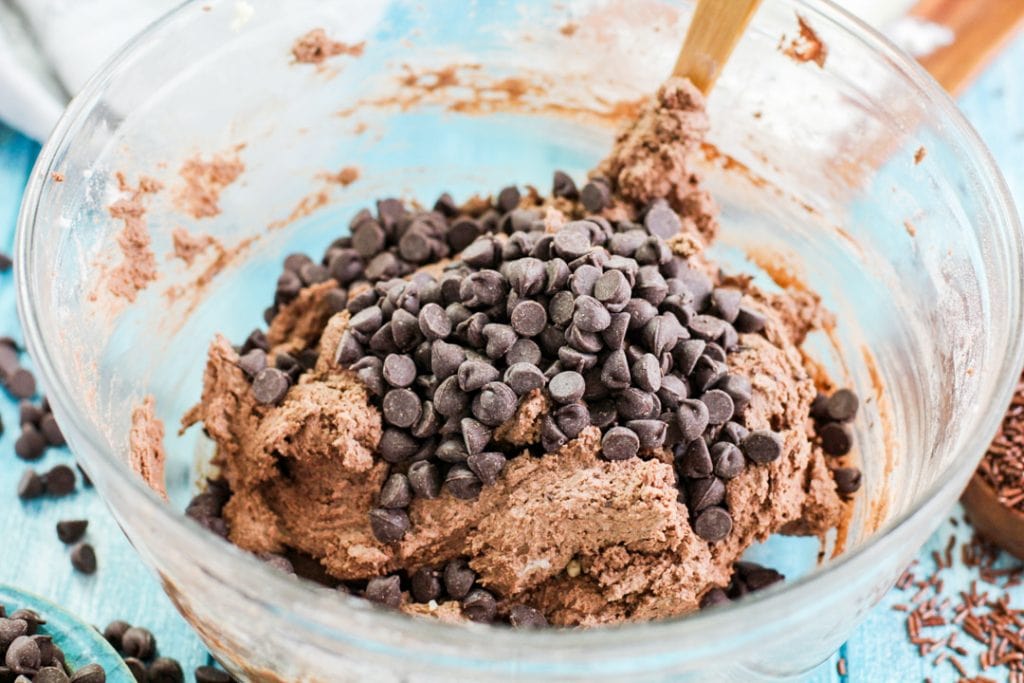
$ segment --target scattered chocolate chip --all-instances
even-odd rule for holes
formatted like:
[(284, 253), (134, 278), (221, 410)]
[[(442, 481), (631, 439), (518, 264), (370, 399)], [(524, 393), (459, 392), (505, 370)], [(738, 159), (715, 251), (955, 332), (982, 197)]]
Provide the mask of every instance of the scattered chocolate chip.
[(699, 400), (707, 406), (708, 412), (708, 423), (712, 425), (721, 425), (728, 421), (733, 417), (734, 411), (734, 404), (732, 399), (729, 394), (719, 389), (713, 389), (704, 393)]
[(212, 666), (203, 665), (195, 669), (194, 675), (196, 683), (231, 683), (234, 679), (227, 673)]
[(145, 663), (135, 657), (125, 657), (124, 662), (137, 683), (147, 683), (147, 675)]
[(158, 657), (149, 665), (147, 673), (147, 683), (183, 683), (184, 679), (183, 671), (180, 665), (176, 660), (165, 657)]
[(690, 480), (687, 487), (687, 501), (692, 514), (697, 515), (707, 508), (721, 504), (725, 495), (725, 487), (722, 481), (715, 477), (706, 477), (708, 478)]
[(659, 419), (639, 419), (627, 421), (625, 426), (636, 434), (639, 440), (641, 448), (648, 449), (660, 448), (664, 444), (666, 437), (668, 425), (663, 421)]
[(14, 449), (17, 456), (24, 460), (31, 461), (39, 459), (45, 451), (47, 446), (45, 437), (39, 432), (35, 426), (30, 423), (22, 424), (22, 431), (15, 443)]
[(462, 603), (462, 610), (464, 615), (472, 621), (480, 623), (489, 623), (493, 621), (497, 610), (497, 605), (494, 596), (489, 592), (483, 589), (477, 588), (470, 591), (464, 599)]
[(365, 594), (366, 599), (389, 607), (396, 608), (400, 606), (401, 602), (401, 596), (400, 577), (396, 575), (381, 577), (375, 577), (369, 580), (366, 587)]
[(43, 475), (44, 487), (47, 495), (55, 497), (61, 497), (70, 494), (75, 490), (76, 480), (73, 469), (66, 465), (57, 465)]
[(509, 186), (502, 189), (499, 193), (495, 201), (495, 205), (498, 210), (504, 213), (510, 212), (518, 206), (521, 198), (518, 188), (514, 186)]
[(744, 455), (753, 462), (759, 464), (766, 464), (779, 458), (782, 453), (782, 439), (778, 434), (768, 431), (755, 431), (750, 433), (740, 442), (739, 446)]
[(506, 458), (501, 452), (485, 452), (470, 454), (467, 459), (467, 465), (483, 484), (488, 485), (495, 483), (504, 467), (506, 463)]
[(644, 226), (651, 235), (655, 235), (666, 240), (676, 235), (680, 231), (682, 224), (677, 214), (663, 201), (659, 201), (649, 209), (644, 217)]
[(645, 353), (631, 365), (630, 374), (634, 383), (641, 389), (648, 392), (656, 392), (660, 390), (662, 381), (662, 374), (660, 364), (657, 357), (649, 353)]
[(34, 470), (28, 469), (23, 474), (17, 486), (17, 494), (20, 499), (25, 500), (29, 500), (37, 498), (43, 495), (45, 491), (45, 484), (43, 479)]
[(97, 561), (94, 549), (89, 543), (80, 543), (72, 547), (70, 554), (71, 564), (78, 571), (84, 574), (93, 574), (97, 568)]
[(756, 333), (761, 331), (764, 327), (766, 323), (766, 319), (764, 315), (753, 308), (741, 306), (739, 309), (738, 314), (733, 324), (737, 332), (742, 333)]
[(125, 633), (132, 626), (128, 623), (121, 620), (114, 620), (107, 625), (103, 631), (103, 636), (116, 650), (121, 651), (123, 637)]
[(41, 655), (38, 644), (29, 636), (22, 635), (15, 638), (8, 647), (5, 658), (6, 667), (14, 674), (21, 674), (34, 675), (40, 667)]
[(106, 679), (106, 673), (102, 666), (98, 664), (89, 664), (80, 667), (74, 671), (70, 678), (70, 683), (105, 683)]
[(732, 517), (727, 511), (720, 507), (708, 507), (697, 516), (693, 527), (696, 534), (703, 539), (712, 543), (722, 540), (728, 536), (732, 528)]
[(507, 385), (501, 382), (490, 382), (483, 386), (472, 402), (471, 409), (474, 416), (482, 423), (490, 427), (497, 427), (513, 417), (518, 401), (516, 393)]
[(845, 496), (849, 495), (859, 490), (862, 484), (862, 474), (859, 469), (850, 467), (832, 469), (833, 476), (839, 493)]
[(66, 520), (57, 522), (56, 526), (56, 530), (59, 540), (66, 544), (70, 544), (78, 542), (84, 535), (88, 526), (88, 520)]
[(422, 405), (418, 396), (412, 391), (408, 389), (392, 389), (385, 394), (382, 405), (382, 412), (385, 420), (389, 423), (398, 427), (407, 428), (413, 426), (420, 418), (422, 414)]
[(416, 368), (414, 360), (408, 355), (392, 354), (386, 356), (383, 365), (383, 375), (385, 380), (389, 384), (394, 387), (402, 388), (411, 386), (416, 377)]
[(555, 171), (553, 180), (552, 191), (552, 196), (573, 200), (577, 199), (579, 195), (576, 184), (569, 175), (561, 171)]
[(386, 509), (378, 508), (370, 511), (369, 515), (371, 528), (375, 538), (383, 543), (393, 543), (402, 539), (410, 526), (408, 515), (404, 510), (396, 509)]
[(585, 388), (585, 382), (583, 376), (577, 372), (571, 371), (557, 373), (548, 383), (548, 388), (552, 397), (556, 402), (564, 404), (577, 402), (582, 398)]

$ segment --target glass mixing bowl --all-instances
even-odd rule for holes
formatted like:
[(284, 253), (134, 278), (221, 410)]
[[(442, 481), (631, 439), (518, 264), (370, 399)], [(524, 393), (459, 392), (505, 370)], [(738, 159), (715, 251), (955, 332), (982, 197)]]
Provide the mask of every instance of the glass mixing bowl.
[[(99, 73), (71, 105), (38, 159), (21, 211), (16, 250), (19, 303), (27, 340), (67, 439), (144, 560), (158, 572), (168, 593), (218, 658), (237, 675), (254, 680), (387, 681), (547, 679), (582, 680), (768, 680), (798, 675), (828, 657), (889, 587), (957, 498), (999, 422), (1021, 366), (1021, 230), (999, 173), (973, 131), (935, 81), (878, 35), (830, 3), (808, 0), (767, 0), (708, 101), (712, 125), (704, 162), (706, 183), (722, 207), (722, 237), (711, 253), (729, 269), (755, 270), (764, 286), (810, 286), (836, 315), (835, 326), (806, 345), (839, 384), (854, 387), (865, 399), (856, 437), (866, 480), (840, 556), (816, 565), (817, 541), (780, 539), (752, 551), (786, 570), (790, 581), (728, 607), (680, 619), (603, 629), (531, 632), (440, 624), (381, 611), (363, 601), (281, 575), (182, 516), (211, 451), (199, 429), (178, 436), (175, 424), (199, 395), (207, 344), (217, 330), (238, 341), (260, 320), (285, 253), (323, 251), (357, 209), (386, 194), (430, 201), (445, 189), (460, 199), (513, 182), (547, 188), (556, 167), (580, 177), (608, 150), (615, 124), (669, 72), (692, 8), (690, 2), (603, 0), (483, 2), (340, 0), (211, 0), (186, 4), (141, 35)], [(132, 185), (144, 174), (163, 182), (164, 190), (148, 197), (146, 219), (159, 277), (130, 302), (112, 297), (104, 286), (119, 258), (121, 224), (107, 210), (117, 195), (117, 171)], [(130, 411), (149, 394), (166, 423), (168, 504), (155, 495), (127, 466)], [(191, 155), (238, 154), (246, 171), (220, 194), (220, 214), (198, 220), (180, 209), (178, 169)], [(361, 55), (339, 55), (318, 66), (293, 62), (289, 49), (297, 37), (316, 27), (351, 46), (366, 41)], [(220, 273), (205, 255), (191, 267), (169, 257), (175, 227), (215, 236), (226, 248)], [(829, 51), (823, 66), (793, 59), (782, 50), (797, 32), (797, 13), (815, 29)], [(345, 188), (324, 178), (350, 165), (360, 178)]]

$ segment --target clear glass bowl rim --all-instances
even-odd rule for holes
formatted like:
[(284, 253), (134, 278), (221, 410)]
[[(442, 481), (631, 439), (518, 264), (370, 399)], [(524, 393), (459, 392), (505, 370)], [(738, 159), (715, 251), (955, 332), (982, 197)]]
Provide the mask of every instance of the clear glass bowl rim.
[[(41, 192), (59, 153), (72, 141), (69, 137), (134, 53), (174, 24), (192, 5), (211, 4), (209, 0), (186, 0), (127, 43), (94, 74), (67, 108), (39, 154), (28, 183), (18, 218), (14, 259), (18, 309), (27, 346), (64, 428), (95, 457), (87, 459), (90, 468), (101, 468), (106, 479), (118, 482), (119, 493), (131, 495), (122, 505), (134, 506), (135, 514), (157, 519), (168, 535), (187, 540), (195, 556), (218, 577), (231, 576), (235, 591), (260, 598), (264, 605), (296, 626), (350, 639), (362, 630), (376, 651), (392, 649), (379, 638), (386, 631), (397, 655), (408, 654), (397, 642), (462, 644), (472, 659), (499, 658), (506, 648), (543, 654), (578, 650), (639, 655), (660, 642), (707, 643), (716, 636), (729, 636), (728, 650), (754, 638), (771, 622), (764, 615), (790, 612), (838, 573), (856, 576), (873, 555), (898, 542), (896, 531), (916, 520), (943, 515), (942, 503), (954, 487), (963, 487), (999, 425), (1024, 363), (1024, 337), (1020, 333), (1024, 310), (1019, 283), (1011, 295), (1017, 302), (1014, 335), (1008, 339), (998, 382), (962, 452), (978, 454), (978, 458), (959, 457), (903, 514), (889, 521), (864, 543), (833, 560), (826, 569), (711, 611), (663, 621), (621, 625), (599, 629), (531, 632), (471, 625), (466, 626), (416, 619), (368, 605), (364, 601), (313, 584), (290, 579), (241, 550), (219, 539), (164, 503), (112, 453), (92, 437), (84, 415), (76, 410), (71, 394), (53, 362), (33, 302), (32, 274), (28, 267)], [(1009, 241), (1018, 264), (1024, 261), (1021, 224), (1005, 180), (981, 139), (942, 87), (915, 61), (870, 26), (829, 0), (780, 0), (804, 16), (825, 23), (885, 58), (905, 83), (908, 95), (926, 100), (960, 142)], [(324, 609), (324, 599), (335, 601), (333, 609)], [(738, 631), (736, 623), (747, 625)]]

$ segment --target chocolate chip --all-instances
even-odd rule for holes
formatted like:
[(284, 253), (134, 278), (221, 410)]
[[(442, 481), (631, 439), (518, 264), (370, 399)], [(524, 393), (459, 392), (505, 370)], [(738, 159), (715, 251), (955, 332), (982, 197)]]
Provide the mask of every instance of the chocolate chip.
[(721, 425), (731, 419), (734, 413), (734, 406), (733, 401), (729, 394), (719, 389), (713, 389), (704, 393), (699, 400), (707, 406), (708, 410), (708, 423), (712, 425)]
[(851, 428), (846, 424), (837, 422), (820, 425), (817, 430), (822, 442), (822, 447), (825, 453), (831, 456), (840, 456), (848, 454), (852, 448), (853, 438)]
[(573, 324), (580, 330), (584, 332), (595, 333), (605, 329), (611, 324), (611, 317), (609, 311), (596, 299), (590, 296), (584, 295), (577, 298), (574, 305)]
[(418, 326), (423, 336), (429, 340), (433, 340), (442, 339), (452, 332), (452, 322), (443, 308), (439, 305), (435, 303), (428, 303), (421, 308), (418, 318)]
[(483, 589), (477, 588), (472, 590), (465, 598), (462, 603), (462, 611), (465, 616), (472, 621), (480, 623), (490, 623), (494, 619), (497, 609), (496, 601), (492, 594)]
[(147, 675), (147, 683), (183, 683), (184, 679), (184, 675), (180, 665), (176, 660), (165, 657), (159, 657), (152, 662), (148, 668)]
[(362, 258), (368, 260), (377, 255), (385, 247), (386, 241), (386, 235), (384, 229), (375, 221), (365, 221), (354, 229), (352, 235), (352, 247)]
[(450, 493), (456, 498), (464, 500), (473, 500), (479, 496), (481, 489), (481, 482), (477, 476), (467, 467), (462, 465), (454, 465), (449, 471), (445, 479), (445, 486)]
[(409, 355), (390, 354), (385, 357), (383, 365), (383, 375), (386, 382), (393, 387), (403, 388), (411, 385), (415, 379), (417, 374), (414, 360)]
[(29, 423), (22, 425), (22, 430), (15, 443), (14, 449), (17, 456), (21, 459), (31, 461), (39, 459), (45, 451), (47, 444), (45, 438), (36, 427)]
[(123, 635), (132, 626), (128, 623), (121, 620), (114, 620), (107, 625), (103, 631), (103, 636), (116, 650), (121, 651)]
[(252, 389), (253, 396), (257, 402), (266, 405), (277, 405), (283, 400), (291, 384), (287, 374), (276, 368), (268, 367), (259, 372), (253, 380)]
[(504, 213), (510, 212), (518, 206), (521, 199), (520, 193), (517, 187), (513, 186), (509, 186), (502, 189), (499, 193), (495, 201), (495, 205), (498, 210)]
[(599, 277), (594, 286), (594, 297), (600, 302), (611, 307), (622, 307), (631, 299), (631, 286), (625, 275), (617, 270), (609, 270)]
[(79, 543), (72, 548), (70, 554), (71, 563), (76, 570), (85, 574), (93, 574), (97, 568), (97, 561), (94, 549), (89, 543)]
[(648, 392), (656, 392), (661, 388), (662, 376), (660, 364), (657, 357), (650, 353), (646, 353), (633, 363), (630, 372), (633, 382), (641, 389)]
[(513, 605), (509, 611), (509, 623), (513, 628), (522, 629), (543, 628), (548, 626), (548, 621), (540, 611), (532, 607), (525, 605)]
[(711, 476), (714, 468), (712, 459), (706, 442), (701, 437), (692, 440), (679, 457), (677, 461), (679, 472), (682, 476), (692, 479), (699, 479)]
[(483, 331), (483, 336), (487, 339), (485, 350), (488, 357), (495, 360), (505, 355), (517, 340), (516, 334), (512, 327), (508, 325), (491, 323), (484, 326)]
[(721, 441), (710, 447), (710, 457), (713, 464), (713, 471), (715, 475), (723, 479), (732, 479), (743, 471), (745, 464), (742, 451), (735, 444)]
[(458, 345), (439, 340), (431, 344), (431, 371), (439, 380), (443, 380), (456, 373), (466, 358), (464, 349)]
[(720, 541), (728, 536), (732, 528), (732, 517), (727, 511), (720, 507), (708, 507), (697, 516), (693, 528), (696, 534), (703, 539), (711, 543)]
[(524, 300), (516, 304), (510, 316), (511, 326), (515, 333), (524, 337), (532, 337), (537, 335), (543, 330), (547, 323), (547, 312), (543, 304), (530, 300)]
[(688, 324), (688, 328), (695, 337), (707, 341), (714, 341), (720, 338), (723, 334), (725, 330), (725, 322), (720, 318), (709, 315), (695, 315)]
[(400, 473), (393, 473), (387, 479), (381, 488), (379, 496), (379, 504), (381, 508), (391, 509), (406, 508), (412, 500), (412, 490), (409, 481), (405, 475)]
[(590, 231), (583, 221), (573, 221), (562, 226), (555, 235), (552, 244), (553, 251), (560, 257), (568, 261), (578, 258), (589, 252), (592, 247), (590, 237)]
[(825, 410), (829, 417), (833, 420), (841, 422), (846, 422), (852, 420), (856, 415), (859, 405), (859, 401), (857, 395), (852, 391), (848, 389), (839, 389), (830, 397), (829, 397), (825, 406)]
[(417, 497), (428, 499), (433, 499), (439, 495), (441, 486), (441, 477), (436, 465), (426, 461), (418, 461), (409, 466), (407, 476), (410, 487)]
[(449, 438), (441, 442), (436, 451), (436, 455), (441, 461), (449, 463), (464, 463), (468, 456), (464, 442), (461, 438)]
[(667, 432), (667, 426), (665, 422), (657, 419), (640, 419), (627, 421), (625, 426), (637, 434), (641, 448), (648, 449), (659, 448), (664, 445)]
[(66, 544), (74, 543), (80, 540), (84, 535), (88, 526), (88, 520), (63, 520), (56, 523), (56, 530), (59, 540)]
[(150, 631), (141, 627), (131, 627), (126, 630), (122, 636), (122, 651), (125, 656), (134, 657), (142, 660), (146, 660), (152, 657), (156, 651), (156, 639)]
[(696, 392), (703, 393), (715, 385), (719, 381), (726, 376), (728, 369), (725, 363), (714, 360), (707, 355), (698, 359), (695, 370), (690, 374), (689, 379), (692, 389)]
[(715, 477), (690, 480), (687, 489), (687, 499), (690, 512), (695, 515), (712, 506), (718, 505), (723, 502), (725, 495), (725, 487), (722, 481)]
[(616, 408), (620, 417), (625, 420), (647, 419), (656, 416), (660, 411), (656, 410), (655, 395), (634, 387), (628, 387), (621, 391), (616, 399)]
[(569, 175), (561, 171), (555, 171), (553, 179), (552, 194), (555, 197), (559, 197), (571, 200), (576, 200), (579, 195), (576, 184)]
[(720, 588), (715, 587), (708, 591), (701, 599), (699, 608), (704, 609), (731, 602), (731, 601), (725, 591)]
[(404, 510), (376, 508), (369, 511), (369, 519), (372, 532), (375, 538), (383, 543), (393, 543), (402, 539), (410, 527), (408, 515)]
[(666, 374), (661, 379), (661, 386), (657, 393), (664, 407), (670, 410), (675, 410), (683, 400), (687, 399), (689, 395), (689, 388), (685, 380), (673, 374)]
[(838, 492), (843, 495), (847, 496), (855, 492), (861, 488), (862, 482), (862, 473), (858, 468), (848, 467), (836, 468), (832, 470), (833, 476), (835, 480)]
[(385, 428), (378, 445), (378, 452), (385, 461), (392, 463), (398, 463), (410, 457), (416, 453), (420, 446), (417, 440), (404, 431), (393, 428)]
[(723, 425), (717, 437), (721, 440), (737, 445), (750, 433), (743, 425), (736, 422), (729, 422)]
[(212, 666), (205, 665), (196, 668), (194, 673), (195, 683), (233, 683), (233, 678), (227, 673)]
[(741, 292), (735, 289), (727, 288), (715, 288), (711, 294), (711, 301), (713, 309), (718, 316), (727, 322), (734, 323), (739, 315), (740, 308)]
[(598, 213), (611, 203), (611, 192), (607, 183), (600, 179), (596, 178), (585, 184), (580, 193), (580, 201), (587, 210), (592, 213)]
[(760, 332), (764, 327), (766, 323), (766, 319), (764, 315), (758, 311), (749, 307), (741, 306), (737, 316), (733, 324), (737, 332), (742, 333), (753, 333)]
[(478, 453), (482, 451), (490, 441), (492, 434), (491, 430), (483, 423), (472, 418), (463, 418), (460, 422), (460, 429), (462, 433), (466, 450), (468, 454)]
[(400, 578), (397, 574), (392, 576), (374, 577), (368, 581), (364, 595), (367, 600), (393, 608), (399, 607), (401, 603), (401, 593)]
[(137, 683), (147, 683), (147, 677), (145, 664), (140, 659), (133, 657), (125, 657), (124, 662), (132, 676)]
[(41, 656), (38, 644), (29, 636), (22, 635), (14, 639), (7, 649), (5, 660), (6, 667), (14, 674), (23, 674), (34, 675), (40, 667)]
[(758, 464), (765, 464), (773, 461), (781, 457), (783, 444), (780, 436), (773, 432), (761, 430), (752, 432), (740, 442), (739, 446), (745, 457)]
[(440, 572), (436, 570), (428, 568), (421, 568), (412, 574), (410, 578), (410, 593), (415, 601), (421, 603), (426, 603), (440, 598), (442, 593), (442, 584)]
[(663, 201), (658, 201), (649, 209), (644, 217), (644, 226), (650, 234), (666, 240), (678, 234), (681, 228), (682, 224), (677, 214)]
[(438, 385), (433, 397), (435, 410), (440, 414), (446, 417), (454, 418), (465, 412), (469, 402), (468, 396), (461, 390), (456, 376), (449, 376)]
[(519, 363), (525, 363), (537, 366), (541, 362), (542, 356), (541, 350), (537, 343), (530, 339), (518, 339), (505, 355), (505, 361), (509, 366)]
[(422, 405), (417, 395), (409, 389), (392, 389), (385, 394), (382, 404), (382, 412), (385, 420), (389, 423), (398, 427), (407, 428), (415, 424), (419, 419), (422, 413)]
[(17, 494), (20, 499), (25, 500), (30, 500), (42, 496), (45, 491), (45, 485), (43, 479), (33, 470), (29, 469), (24, 472), (19, 481), (17, 488)]
[(519, 296), (524, 297), (536, 295), (543, 291), (546, 278), (546, 263), (538, 258), (524, 257), (506, 264), (506, 273), (511, 287)]
[(106, 679), (106, 673), (102, 666), (98, 664), (88, 664), (77, 668), (70, 678), (70, 683), (105, 683)]
[(548, 388), (551, 395), (556, 402), (564, 404), (577, 402), (582, 398), (585, 388), (585, 382), (583, 376), (577, 372), (573, 371), (566, 371), (556, 374), (548, 383)]
[(467, 360), (460, 365), (457, 374), (460, 388), (466, 392), (470, 392), (477, 391), (486, 384), (495, 380), (499, 377), (499, 371), (491, 364), (480, 361), (472, 360)]
[(570, 278), (570, 291), (577, 296), (591, 296), (593, 292), (597, 280), (602, 273), (601, 269), (591, 265), (584, 264), (577, 267)]
[(490, 485), (496, 482), (506, 463), (506, 458), (501, 452), (482, 452), (469, 455), (467, 462), (468, 467), (475, 473), (482, 483), (486, 485)]
[(451, 599), (461, 600), (468, 596), (476, 579), (476, 574), (468, 565), (465, 559), (458, 558), (449, 561), (444, 570), (443, 577), (446, 591)]
[(544, 375), (541, 370), (534, 365), (523, 362), (511, 364), (506, 370), (503, 378), (505, 383), (518, 395), (521, 396), (536, 388), (543, 387), (546, 381)]
[(613, 390), (619, 390), (624, 389), (629, 386), (631, 377), (627, 358), (624, 351), (620, 350), (609, 353), (602, 366), (600, 372), (600, 378), (606, 387)]
[(625, 460), (636, 456), (640, 447), (640, 440), (636, 433), (627, 427), (617, 426), (608, 430), (602, 438), (602, 453), (607, 460)]
[(483, 386), (479, 393), (472, 401), (471, 408), (473, 415), (482, 423), (491, 427), (497, 427), (514, 416), (518, 400), (516, 393), (507, 385), (501, 382), (490, 382)]
[(413, 314), (403, 309), (398, 309), (393, 314), (390, 323), (391, 336), (399, 350), (407, 352), (413, 349), (424, 339), (420, 331), (418, 320)]
[(752, 387), (750, 381), (745, 376), (734, 374), (728, 374), (716, 384), (716, 389), (720, 389), (731, 397), (735, 406), (735, 411), (738, 413), (748, 404), (752, 397)]
[[(558, 291), (562, 290), (568, 282), (571, 276), (571, 272), (568, 265), (563, 259), (557, 258), (552, 258), (545, 263), (545, 292), (549, 294), (554, 294)], [(552, 249), (554, 244), (554, 238), (552, 237), (551, 243)]]
[(266, 352), (261, 349), (254, 349), (239, 357), (238, 366), (249, 378), (254, 377), (268, 365)]
[(383, 314), (382, 309), (378, 306), (371, 306), (356, 313), (350, 318), (349, 325), (350, 329), (366, 334), (371, 334), (377, 331), (383, 323)]
[(70, 494), (75, 490), (76, 478), (73, 469), (66, 465), (57, 465), (43, 475), (44, 485), (47, 496), (60, 497)]

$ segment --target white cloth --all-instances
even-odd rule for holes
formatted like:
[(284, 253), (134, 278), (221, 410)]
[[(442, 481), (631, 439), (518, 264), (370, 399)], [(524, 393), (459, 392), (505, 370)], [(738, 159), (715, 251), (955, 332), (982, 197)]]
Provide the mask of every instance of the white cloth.
[[(180, 0), (0, 0), (0, 120), (37, 140), (45, 140), (71, 95), (77, 93), (92, 73), (131, 37), (150, 23), (178, 5)], [(886, 26), (903, 15), (914, 0), (840, 0), (840, 3), (875, 26)]]

